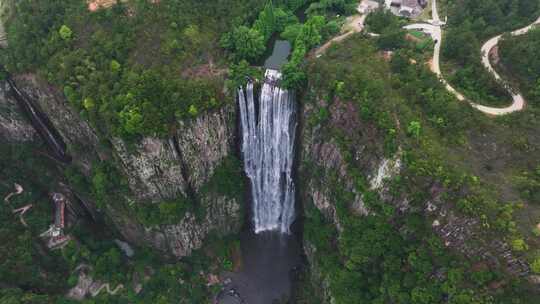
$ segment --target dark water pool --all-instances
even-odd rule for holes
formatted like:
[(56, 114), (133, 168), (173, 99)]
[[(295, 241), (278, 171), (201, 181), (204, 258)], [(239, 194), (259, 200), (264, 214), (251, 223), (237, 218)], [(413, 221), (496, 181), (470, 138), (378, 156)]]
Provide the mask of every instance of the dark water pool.
[(296, 236), (292, 235), (287, 235), (276, 232), (266, 232), (258, 234), (251, 232), (244, 232), (241, 237), (242, 269), (236, 273), (228, 273), (224, 275), (232, 280), (226, 287), (225, 290), (233, 290), (234, 295), (225, 295), (219, 303), (224, 304), (234, 303), (257, 304), (273, 304), (275, 300), (286, 299), (290, 296), (293, 285), (294, 270), (301, 266), (302, 261), (301, 254), (301, 249)]
[(283, 64), (285, 64), (289, 55), (291, 51), (291, 46), (289, 42), (285, 40), (276, 40), (274, 44), (273, 50), (271, 56), (267, 58), (264, 64), (265, 68), (269, 69), (280, 70)]

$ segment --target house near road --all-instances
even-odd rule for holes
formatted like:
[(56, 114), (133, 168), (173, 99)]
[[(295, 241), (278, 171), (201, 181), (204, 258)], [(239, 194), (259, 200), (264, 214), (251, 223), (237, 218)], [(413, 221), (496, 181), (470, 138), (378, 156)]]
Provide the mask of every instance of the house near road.
[(366, 14), (371, 12), (379, 8), (379, 3), (373, 0), (365, 0), (361, 2), (357, 8), (357, 11), (361, 14)]
[(400, 15), (406, 17), (411, 17), (419, 15), (423, 9), (427, 6), (428, 2), (427, 0), (391, 0), (386, 2), (388, 10), (389, 9), (395, 14)]

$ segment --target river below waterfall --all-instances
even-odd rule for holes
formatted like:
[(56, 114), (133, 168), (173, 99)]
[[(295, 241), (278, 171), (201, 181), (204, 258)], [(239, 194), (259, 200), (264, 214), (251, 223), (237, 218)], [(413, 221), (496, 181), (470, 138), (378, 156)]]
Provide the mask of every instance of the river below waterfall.
[[(293, 287), (294, 277), (294, 269), (299, 267), (302, 263), (301, 254), (301, 248), (296, 236), (292, 234), (285, 234), (278, 232), (265, 232), (256, 234), (247, 230), (241, 236), (241, 246), (242, 262), (241, 271), (234, 273), (228, 273), (223, 276), (228, 278), (232, 281), (225, 287), (225, 291), (219, 303), (224, 304), (244, 303), (245, 304), (273, 304), (275, 300), (289, 299)], [(229, 290), (234, 290), (235, 295), (226, 295)]]

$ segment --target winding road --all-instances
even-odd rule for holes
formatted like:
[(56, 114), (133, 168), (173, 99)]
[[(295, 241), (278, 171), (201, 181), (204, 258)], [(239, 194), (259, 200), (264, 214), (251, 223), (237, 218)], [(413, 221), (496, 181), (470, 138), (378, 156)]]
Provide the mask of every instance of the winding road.
[(111, 295), (115, 295), (124, 288), (124, 284), (118, 284), (113, 290), (110, 283), (103, 283), (100, 281), (93, 278), (86, 273), (91, 271), (92, 267), (88, 265), (83, 263), (76, 267), (73, 273), (78, 273), (78, 279), (77, 284), (68, 291), (67, 296), (70, 298), (78, 300), (83, 300), (88, 294), (94, 297), (98, 296), (102, 290)]
[[(34, 205), (30, 204), (28, 204), (20, 208), (16, 209), (11, 208), (13, 214), (19, 214), (19, 218), (22, 224), (26, 227), (28, 226), (25, 220), (24, 219), (24, 214)], [(16, 183), (14, 185), (15, 191), (8, 194), (4, 199), (5, 203), (9, 204), (10, 203), (10, 199), (14, 196), (22, 194), (24, 190), (22, 186)]]
[[(485, 43), (482, 47), (482, 63), (487, 70), (494, 76), (497, 81), (503, 84), (503, 85), (512, 96), (513, 102), (510, 106), (503, 108), (496, 108), (488, 107), (473, 103), (472, 105), (479, 110), (486, 113), (494, 115), (501, 115), (522, 110), (525, 105), (525, 101), (522, 95), (518, 92), (514, 92), (508, 83), (504, 81), (492, 66), (489, 57), (490, 52), (498, 43), (503, 35), (499, 35), (492, 38)], [(510, 33), (513, 36), (517, 36), (525, 34), (530, 30), (540, 23), (540, 16), (535, 22), (523, 28), (517, 30)]]
[[(523, 97), (520, 93), (513, 90), (508, 83), (504, 81), (492, 66), (489, 57), (489, 53), (498, 43), (502, 36), (502, 34), (488, 40), (482, 47), (482, 62), (485, 68), (494, 76), (496, 80), (504, 86), (511, 95), (513, 100), (511, 105), (503, 108), (491, 107), (478, 104), (471, 101), (468, 101), (473, 107), (482, 112), (491, 115), (503, 115), (522, 110), (525, 105), (525, 101)], [(409, 25), (404, 28), (409, 29), (419, 29), (430, 34), (435, 42), (434, 54), (431, 66), (431, 70), (436, 74), (443, 83), (448, 91), (455, 95), (458, 100), (465, 101), (465, 97), (451, 86), (444, 78), (441, 72), (440, 65), (440, 53), (442, 42), (442, 32), (441, 25), (443, 25), (438, 15), (437, 4), (436, 0), (432, 0), (432, 19), (430, 24), (421, 23)], [(514, 36), (523, 35), (540, 23), (540, 16), (535, 22), (525, 27), (509, 33)]]
[[(498, 74), (492, 66), (489, 57), (490, 52), (498, 43), (503, 35), (499, 35), (488, 40), (481, 48), (482, 58), (482, 64), (494, 77), (508, 91), (512, 97), (513, 101), (510, 106), (501, 108), (485, 106), (468, 100), (465, 96), (452, 87), (445, 79), (442, 74), (440, 66), (440, 55), (443, 37), (442, 27), (446, 22), (441, 21), (438, 13), (437, 4), (437, 0), (432, 0), (432, 19), (425, 23), (418, 23), (405, 26), (404, 28), (410, 30), (420, 30), (430, 35), (435, 42), (433, 57), (430, 67), (444, 85), (448, 91), (452, 93), (458, 100), (470, 102), (471, 106), (484, 113), (497, 116), (523, 110), (525, 106), (525, 100), (520, 93), (512, 89), (508, 83)], [(363, 14), (351, 16), (347, 21), (347, 25), (348, 31), (330, 40), (314, 51), (314, 54), (318, 57), (322, 55), (332, 44), (343, 40), (354, 33), (363, 31), (365, 21), (369, 12)], [(525, 34), (536, 26), (540, 24), (540, 16), (535, 22), (523, 28), (514, 31), (509, 34), (516, 36)], [(377, 34), (369, 33), (372, 36), (378, 36)]]
[(14, 196), (22, 194), (24, 190), (22, 186), (16, 183), (15, 182), (14, 187), (15, 191), (10, 193), (6, 196), (5, 196), (4, 200), (6, 203), (10, 203), (10, 199)]

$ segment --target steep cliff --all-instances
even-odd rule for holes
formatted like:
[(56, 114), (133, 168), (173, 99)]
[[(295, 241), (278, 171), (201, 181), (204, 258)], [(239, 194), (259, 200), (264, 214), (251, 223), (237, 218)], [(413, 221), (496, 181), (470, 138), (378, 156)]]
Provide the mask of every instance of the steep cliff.
[[(305, 104), (302, 113), (302, 119), (305, 123), (302, 134), (302, 150), (299, 171), (302, 184), (300, 188), (302, 199), (309, 213), (309, 209), (315, 207), (332, 226), (337, 230), (338, 234), (344, 230), (342, 222), (344, 218), (339, 216), (340, 200), (336, 194), (336, 189), (347, 194), (346, 212), (355, 215), (360, 222), (362, 217), (372, 212), (363, 200), (366, 192), (371, 190), (383, 196), (387, 195), (389, 190), (388, 181), (400, 175), (401, 163), (401, 155), (397, 153), (391, 157), (385, 157), (380, 131), (372, 124), (360, 119), (357, 107), (351, 102), (336, 100), (329, 106), (323, 101), (319, 101), (319, 106), (328, 107), (329, 111), (328, 121), (317, 121), (317, 107), (309, 103)], [(312, 269), (311, 274), (316, 286), (321, 286), (320, 297), (327, 303), (335, 303), (328, 274), (320, 264), (320, 256), (326, 254), (320, 251), (310, 238), (309, 234), (304, 240), (304, 250)], [(406, 199), (396, 202), (403, 209), (407, 208)], [(367, 184), (363, 192), (360, 184)]]
[[(525, 286), (523, 278), (534, 281), (525, 255), (510, 242), (519, 237), (511, 217), (514, 206), (500, 201), (496, 193), (484, 191), (491, 187), (462, 166), (469, 156), (456, 154), (441, 137), (443, 132), (433, 129), (432, 111), (426, 103), (435, 102), (437, 110), (456, 122), (444, 122), (456, 125), (469, 115), (467, 108), (453, 118), (457, 113), (455, 101), (448, 97), (436, 81), (425, 80), (428, 86), (417, 81), (412, 85), (413, 77), (425, 77), (422, 67), (399, 66), (399, 73), (406, 71), (414, 76), (392, 75), (389, 67), (364, 39), (357, 38), (330, 52), (321, 59), (313, 60), (309, 68), (308, 85), (302, 99), (303, 108), (299, 173), (300, 191), (306, 216), (304, 247), (315, 286), (321, 286), (320, 297), (324, 303), (342, 303), (380, 300), (384, 302), (410, 303), (421, 285), (433, 290), (430, 303), (444, 303), (443, 297), (458, 297), (460, 293), (468, 293), (467, 280), (475, 281), (478, 275), (490, 268), (491, 274), (482, 284), (486, 284), (485, 292), (478, 292), (478, 299), (491, 297), (492, 286), (510, 285), (515, 279)], [(450, 273), (461, 273), (472, 264), (475, 270), (453, 282)], [(417, 283), (409, 285), (408, 275), (414, 275)], [(434, 101), (426, 101), (423, 96), (433, 96)], [(461, 291), (444, 289), (450, 285)], [(401, 84), (399, 77), (407, 78)], [(453, 141), (449, 146), (459, 145)]]
[[(197, 210), (188, 211), (177, 223), (146, 223), (146, 227), (129, 218), (124, 217), (121, 212), (114, 211), (114, 218), (120, 229), (127, 239), (140, 244), (149, 243), (160, 250), (169, 252), (178, 257), (189, 255), (193, 249), (198, 249), (209, 232), (224, 235), (239, 231), (243, 221), (242, 201), (243, 193), (225, 193), (210, 184), (216, 183), (216, 168), (225, 166), (234, 155), (234, 129), (235, 120), (234, 105), (230, 104), (220, 110), (202, 115), (191, 121), (180, 122), (174, 136), (168, 139), (146, 138), (128, 150), (121, 139), (113, 139), (113, 146), (123, 172), (128, 177), (129, 187), (135, 198), (129, 199), (156, 209), (162, 202), (183, 198), (184, 202), (194, 204)], [(240, 167), (229, 168), (234, 175), (218, 178), (230, 178), (235, 183), (244, 183), (240, 175)], [(201, 217), (193, 213), (204, 213)]]
[[(300, 171), (310, 175), (306, 186), (312, 197), (313, 204), (335, 223), (339, 228), (339, 220), (337, 216), (335, 206), (331, 201), (333, 186), (337, 183), (342, 185), (345, 191), (351, 193), (354, 198), (350, 204), (357, 215), (367, 215), (368, 210), (362, 199), (362, 194), (356, 186), (358, 176), (354, 176), (349, 167), (354, 166), (356, 172), (360, 172), (368, 181), (371, 189), (383, 188), (385, 179), (390, 179), (398, 174), (400, 163), (398, 155), (392, 159), (386, 158), (380, 132), (375, 126), (361, 121), (358, 110), (353, 103), (340, 100), (337, 100), (330, 105), (326, 105), (326, 101), (319, 101), (319, 106), (329, 108), (329, 121), (312, 123), (317, 114), (316, 109), (312, 104), (306, 104), (302, 114), (303, 121), (308, 122), (303, 131), (302, 151)], [(315, 167), (319, 170), (311, 170)]]
[[(99, 138), (98, 132), (69, 105), (62, 93), (35, 75), (27, 74), (14, 77), (15, 82), (21, 91), (28, 95), (48, 118), (66, 143), (75, 169), (81, 172), (89, 184), (74, 190), (94, 209), (98, 205), (115, 224), (117, 229), (128, 241), (143, 246), (149, 246), (170, 255), (178, 257), (189, 255), (193, 249), (199, 248), (210, 232), (224, 235), (239, 231), (243, 220), (241, 200), (244, 194), (228, 192), (215, 185), (216, 170), (230, 163), (229, 159), (235, 159), (233, 146), (235, 142), (235, 114), (234, 105), (228, 104), (216, 111), (204, 113), (189, 121), (179, 121), (175, 132), (170, 138), (155, 138), (147, 137), (135, 142), (126, 142), (119, 138)], [(8, 140), (27, 141), (37, 136), (17, 106), (14, 99), (2, 90), (1, 106), (7, 110), (0, 114), (1, 135)], [(120, 179), (127, 179), (127, 189), (119, 195), (102, 197), (100, 203), (96, 204), (95, 190), (91, 190), (96, 174), (96, 166), (100, 163), (110, 164), (120, 175)], [(166, 213), (159, 208), (165, 201), (187, 206), (172, 206), (177, 209), (188, 210), (162, 223), (141, 220), (141, 208), (149, 212)], [(233, 173), (240, 173), (239, 168), (226, 168)], [(243, 183), (241, 176), (233, 182)]]
[[(338, 245), (351, 221), (362, 221), (367, 215), (385, 212), (384, 208), (390, 208), (396, 212), (393, 222), (399, 223), (401, 217), (405, 218), (410, 214), (420, 214), (424, 217), (428, 227), (437, 235), (447, 251), (456, 253), (481, 265), (488, 265), (516, 278), (524, 277), (533, 282), (537, 276), (531, 275), (529, 265), (521, 255), (513, 251), (506, 239), (492, 236), (493, 232), (487, 231), (485, 221), (463, 213), (455, 209), (456, 202), (443, 193), (449, 190), (436, 181), (423, 181), (412, 188), (396, 192), (394, 185), (397, 180), (410, 179), (410, 171), (403, 167), (401, 149), (390, 156), (385, 156), (380, 133), (374, 125), (361, 119), (353, 103), (336, 100), (329, 107), (330, 114), (328, 120), (322, 123), (308, 124), (304, 127), (300, 169), (301, 193), (308, 219), (314, 206), (323, 216), (325, 222), (332, 223), (328, 229), (337, 231), (331, 241), (336, 243), (334, 250), (348, 250)], [(316, 245), (317, 239), (309, 236), (313, 233), (307, 232), (304, 241), (304, 250), (311, 267), (312, 280), (316, 286), (322, 286), (319, 296), (327, 303), (335, 303), (336, 299), (333, 294), (337, 290), (328, 270), (328, 261), (322, 257), (329, 253)], [(315, 113), (311, 104), (305, 104), (303, 114), (304, 121), (313, 121)], [(371, 206), (365, 200), (372, 200), (375, 195), (384, 204), (381, 210), (379, 205)], [(404, 236), (408, 235), (406, 225), (396, 224), (399, 233)], [(411, 205), (409, 200), (414, 200), (419, 196), (419, 192), (423, 192), (420, 200)], [(309, 222), (306, 229), (312, 229)]]
[(21, 112), (15, 100), (9, 97), (9, 85), (4, 80), (0, 84), (0, 137), (4, 143), (17, 142), (24, 142), (31, 141), (37, 138), (37, 135), (31, 124), (30, 124)]
[(99, 145), (96, 133), (85, 120), (80, 117), (74, 110), (70, 108), (62, 93), (39, 77), (33, 74), (26, 74), (13, 77), (14, 81), (19, 89), (35, 102), (35, 104), (49, 119), (56, 129), (67, 146), (67, 153), (72, 156), (75, 163), (83, 172), (86, 175), (90, 175), (92, 162), (98, 159), (98, 154)]

